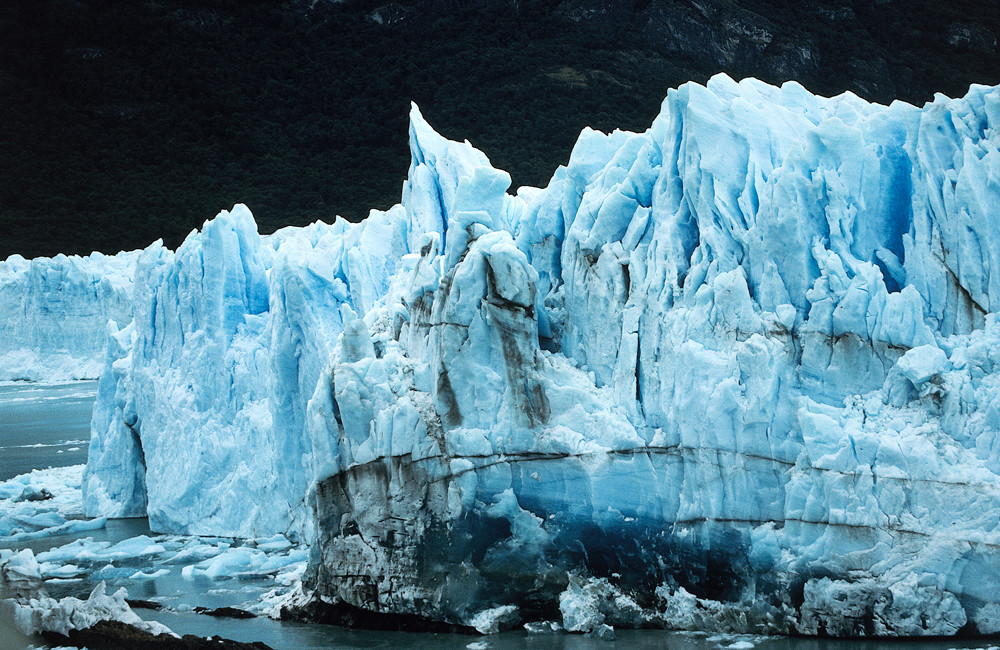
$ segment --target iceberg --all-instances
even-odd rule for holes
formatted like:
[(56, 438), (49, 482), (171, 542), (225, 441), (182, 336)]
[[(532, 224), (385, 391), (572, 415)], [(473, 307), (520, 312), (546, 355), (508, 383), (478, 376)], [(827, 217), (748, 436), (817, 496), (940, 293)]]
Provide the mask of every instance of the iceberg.
[(780, 87), (721, 76), (670, 91), (646, 133), (585, 131), (547, 187), (509, 191), (510, 178), (470, 144), (443, 139), (412, 109), (410, 131), (411, 164), (400, 205), (356, 225), (339, 221), (261, 236), (242, 205), (206, 224), (177, 250), (147, 249), (136, 264), (134, 321), (111, 334), (95, 415), (83, 497), (90, 516), (148, 515), (156, 531), (255, 537), (279, 534), (312, 542), (302, 597), (314, 606), (406, 615), (490, 632), (525, 624), (610, 636), (614, 627), (657, 626), (725, 632), (909, 636), (1000, 633), (1000, 369), (994, 360), (1000, 339), (1000, 89), (973, 85), (963, 99), (940, 96), (925, 106), (870, 104), (851, 94), (819, 98), (792, 81)]
[(0, 261), (0, 381), (26, 380), (51, 382), (99, 377), (102, 369), (109, 319), (124, 324), (132, 320), (131, 297), (132, 271), (139, 252), (131, 251), (112, 256), (95, 253), (86, 257), (60, 255), (55, 257), (26, 260), (17, 254)]

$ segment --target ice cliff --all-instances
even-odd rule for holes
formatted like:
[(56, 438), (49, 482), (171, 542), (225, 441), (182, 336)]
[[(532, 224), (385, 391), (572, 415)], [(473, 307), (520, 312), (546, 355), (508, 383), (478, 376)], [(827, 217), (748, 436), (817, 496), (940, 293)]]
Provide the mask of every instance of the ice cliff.
[(106, 516), (148, 515), (154, 530), (247, 537), (283, 532), (301, 536), (308, 528), (309, 509), (303, 503), (311, 477), (311, 445), (305, 429), (305, 407), (342, 328), (341, 304), (370, 308), (375, 297), (384, 294), (397, 259), (406, 251), (406, 242), (398, 236), (405, 215), (401, 208), (373, 214), (358, 226), (343, 221), (282, 230), (270, 236), (259, 236), (250, 211), (239, 205), (230, 212), (224, 212), (187, 238), (175, 253), (156, 245), (144, 251), (137, 264), (134, 294), (135, 320), (111, 335), (92, 424), (93, 434), (83, 488), (88, 513)]
[(0, 262), (0, 381), (20, 380), (53, 381), (99, 377), (102, 368), (109, 320), (127, 324), (132, 318), (130, 299), (133, 268), (138, 252), (125, 252), (113, 257), (95, 253), (87, 257), (63, 256), (30, 260), (14, 255)]
[(238, 535), (290, 532), (314, 541), (307, 586), (317, 602), (495, 630), (522, 621), (558, 620), (570, 631), (598, 631), (606, 624), (838, 635), (1000, 633), (1000, 358), (1000, 89), (973, 86), (962, 100), (940, 96), (926, 107), (871, 105), (850, 94), (822, 99), (789, 82), (780, 88), (720, 76), (670, 92), (645, 134), (585, 132), (547, 187), (508, 193), (510, 179), (470, 145), (442, 139), (413, 110), (410, 134), (412, 162), (401, 205), (360, 224), (314, 225), (261, 238), (242, 207), (211, 221), (175, 252), (147, 249), (136, 270), (136, 320), (113, 336), (100, 389), (85, 485), (87, 510), (96, 515), (148, 514), (155, 530)]

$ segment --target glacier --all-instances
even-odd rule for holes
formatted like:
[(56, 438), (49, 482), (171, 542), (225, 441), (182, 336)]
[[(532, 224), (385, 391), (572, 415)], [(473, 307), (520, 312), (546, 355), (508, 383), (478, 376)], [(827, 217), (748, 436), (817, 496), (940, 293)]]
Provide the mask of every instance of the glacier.
[(317, 223), (305, 228), (289, 228), (261, 237), (249, 210), (242, 204), (206, 223), (202, 231), (192, 233), (175, 252), (154, 244), (137, 259), (133, 293), (134, 320), (111, 332), (92, 422), (92, 437), (83, 487), (86, 510), (91, 516), (148, 516), (154, 530), (177, 533), (253, 537), (282, 533), (301, 539), (308, 531), (311, 519), (305, 499), (311, 476), (312, 449), (305, 428), (306, 406), (342, 328), (341, 305), (369, 306), (384, 288), (407, 244), (399, 236), (404, 215), (401, 208), (375, 214), (357, 227), (340, 219), (333, 225)]
[(1000, 366), (1000, 267), (1000, 89), (973, 85), (963, 99), (940, 96), (925, 106), (870, 104), (851, 94), (819, 98), (792, 81), (779, 87), (721, 76), (670, 91), (646, 133), (585, 131), (546, 188), (510, 190), (511, 179), (470, 144), (443, 139), (413, 107), (410, 128), (411, 165), (400, 204), (357, 225), (339, 221), (261, 236), (243, 205), (208, 222), (173, 252), (153, 245), (135, 261), (132, 322), (110, 330), (83, 487), (90, 516), (147, 516), (156, 531), (258, 537), (280, 533), (312, 544), (299, 605), (303, 611), (369, 611), (494, 631), (522, 623), (557, 621), (565, 630), (603, 634), (609, 626), (657, 626), (734, 632), (902, 636), (1000, 633)]
[(85, 257), (60, 255), (53, 258), (25, 259), (19, 255), (13, 255), (0, 262), (0, 381), (40, 381), (53, 382), (81, 379), (96, 379), (102, 371), (107, 338), (107, 322), (127, 323), (132, 320), (131, 300), (133, 271), (138, 252), (131, 251), (112, 256), (96, 253)]

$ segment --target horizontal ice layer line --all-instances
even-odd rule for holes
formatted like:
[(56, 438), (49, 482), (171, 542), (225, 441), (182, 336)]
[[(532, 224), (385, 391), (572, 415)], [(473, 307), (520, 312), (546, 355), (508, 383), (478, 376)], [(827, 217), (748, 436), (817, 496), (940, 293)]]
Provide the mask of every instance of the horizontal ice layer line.
[(282, 532), (314, 541), (307, 584), (316, 601), (493, 630), (528, 621), (557, 619), (578, 632), (605, 625), (674, 625), (688, 628), (846, 635), (992, 634), (999, 631), (1000, 375), (993, 354), (1000, 340), (1000, 226), (1000, 89), (973, 86), (961, 100), (940, 96), (924, 107), (871, 105), (854, 96), (815, 97), (793, 82), (779, 87), (720, 76), (671, 91), (646, 133), (585, 131), (547, 187), (508, 192), (511, 179), (469, 144), (444, 140), (413, 109), (410, 130), (411, 165), (400, 205), (361, 224), (318, 224), (261, 238), (245, 208), (221, 215), (174, 252), (146, 251), (136, 270), (136, 320), (112, 337), (99, 396), (85, 487), (88, 512), (110, 516), (148, 512), (154, 530), (252, 536)]

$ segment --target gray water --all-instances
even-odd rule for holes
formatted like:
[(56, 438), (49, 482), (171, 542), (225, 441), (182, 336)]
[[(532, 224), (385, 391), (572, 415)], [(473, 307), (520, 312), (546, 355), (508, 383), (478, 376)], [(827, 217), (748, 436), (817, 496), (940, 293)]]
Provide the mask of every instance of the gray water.
[[(745, 640), (764, 650), (944, 650), (950, 648), (990, 648), (989, 642), (968, 642), (952, 640), (909, 641), (842, 641), (793, 638), (716, 636), (658, 631), (617, 630), (617, 641), (609, 642), (570, 634), (536, 635), (514, 632), (484, 637), (442, 634), (357, 631), (323, 625), (294, 623), (260, 618), (245, 620), (219, 619), (191, 612), (192, 607), (246, 606), (274, 584), (266, 580), (210, 580), (202, 576), (193, 580), (181, 578), (180, 567), (169, 567), (170, 574), (151, 580), (134, 580), (124, 576), (106, 578), (109, 594), (124, 585), (133, 599), (155, 600), (164, 604), (165, 610), (135, 610), (143, 619), (160, 621), (179, 634), (216, 635), (242, 641), (261, 641), (278, 650), (307, 650), (333, 648), (386, 648), (500, 650), (519, 648), (549, 648), (570, 650), (645, 649), (714, 650)], [(32, 384), (0, 385), (0, 481), (34, 469), (85, 463), (92, 401), (96, 393), (96, 382), (78, 382), (65, 385), (45, 386)], [(29, 547), (36, 553), (85, 537), (113, 543), (139, 535), (153, 535), (145, 519), (109, 520), (107, 528), (6, 545), (14, 551)], [(96, 585), (97, 580), (89, 577), (78, 580), (45, 584), (52, 597), (76, 596), (84, 599)], [(24, 637), (4, 622), (0, 611), (0, 650), (13, 650), (42, 645), (41, 640)], [(114, 563), (121, 569), (147, 569), (147, 559)]]
[(21, 383), (0, 385), (0, 481), (37, 469), (68, 466), (85, 463), (89, 441), (91, 412), (97, 389), (97, 381), (81, 381), (67, 384), (45, 385)]

